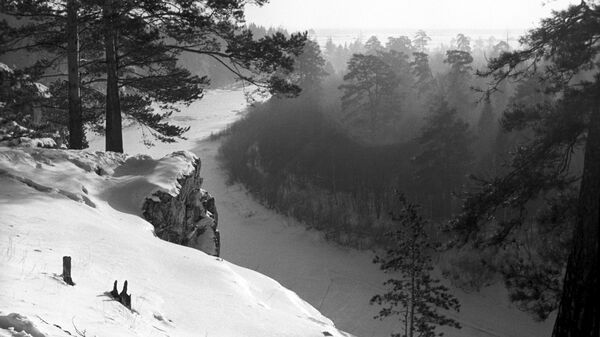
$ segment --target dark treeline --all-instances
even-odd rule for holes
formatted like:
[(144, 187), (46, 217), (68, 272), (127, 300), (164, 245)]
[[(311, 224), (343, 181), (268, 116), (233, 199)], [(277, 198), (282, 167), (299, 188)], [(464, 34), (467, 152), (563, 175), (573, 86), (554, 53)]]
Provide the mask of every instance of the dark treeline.
[(521, 39), (521, 49), (513, 50), (503, 41), (473, 43), (468, 37), (460, 33), (446, 50), (427, 49), (428, 37), (422, 30), (413, 37), (390, 37), (385, 44), (373, 36), (364, 43), (337, 46), (329, 40), (322, 55), (316, 43), (306, 45), (321, 75), (302, 85), (303, 94), (291, 100), (272, 99), (251, 109), (245, 118), (231, 127), (221, 153), (233, 179), (242, 182), (267, 205), (303, 220), (307, 225), (324, 230), (331, 240), (358, 247), (389, 246), (392, 236), (384, 234), (398, 225), (393, 216), (398, 191), (422, 206), (421, 213), (432, 221), (426, 229), (435, 242), (445, 241), (451, 264), (445, 272), (461, 285), (477, 288), (502, 276), (513, 302), (538, 319), (545, 319), (559, 307), (554, 336), (569, 336), (576, 326), (576, 335), (597, 336), (599, 323), (599, 214), (600, 176), (598, 92), (598, 3), (586, 1), (555, 13)]
[[(497, 137), (499, 112), (513, 96), (509, 96), (514, 88), (507, 86), (506, 91), (483, 99), (469, 88), (485, 83), (474, 75), (468, 37), (457, 36), (458, 49), (444, 52), (443, 67), (435, 74), (428, 63), (431, 56), (425, 53), (429, 37), (421, 30), (413, 40), (406, 37), (391, 38), (385, 47), (373, 36), (364, 45), (357, 42), (358, 53), (350, 57), (343, 72), (332, 71), (331, 58), (312, 42), (297, 62), (296, 73), (314, 73), (312, 80), (303, 85), (304, 92), (295, 99), (272, 99), (253, 108), (246, 118), (233, 126), (234, 131), (222, 147), (233, 177), (259, 189), (257, 193), (272, 206), (277, 207), (281, 197), (279, 189), (295, 190), (290, 184), (315, 187), (323, 190), (314, 199), (328, 195), (342, 212), (347, 211), (350, 223), (345, 223), (344, 217), (330, 216), (328, 221), (313, 212), (296, 212), (301, 218), (308, 217), (310, 225), (346, 233), (342, 228), (351, 227), (360, 232), (369, 232), (371, 227), (383, 227), (397, 189), (426, 206), (427, 215), (436, 219), (448, 218), (461, 204), (453, 193), (462, 191), (469, 181), (467, 175), (475, 170), (489, 172), (501, 169), (499, 158), (512, 137)], [(497, 52), (506, 44), (501, 42), (480, 55)], [(318, 60), (311, 69), (303, 59)], [(353, 200), (349, 204), (339, 200)]]
[(222, 146), (221, 151), (232, 179), (243, 182), (267, 205), (304, 221), (309, 225), (326, 231), (331, 238), (346, 243), (365, 247), (372, 244), (374, 238), (383, 239), (385, 228), (377, 228), (376, 213), (380, 216), (384, 208), (383, 194), (388, 188), (388, 183), (400, 171), (406, 171), (406, 163), (399, 158), (407, 156), (410, 147), (404, 144), (381, 146), (366, 145), (355, 140), (326, 120), (318, 102), (307, 95), (303, 95), (293, 101), (271, 100), (256, 107), (244, 118), (230, 128), (231, 135)]

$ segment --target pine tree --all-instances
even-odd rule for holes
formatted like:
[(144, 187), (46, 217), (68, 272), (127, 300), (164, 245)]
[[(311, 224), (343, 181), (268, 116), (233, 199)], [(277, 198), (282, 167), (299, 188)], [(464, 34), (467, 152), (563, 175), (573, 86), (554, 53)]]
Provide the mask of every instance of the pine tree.
[(420, 153), (413, 159), (416, 170), (416, 176), (415, 183), (431, 197), (436, 200), (435, 204), (438, 205), (435, 215), (449, 215), (452, 210), (451, 203), (452, 193), (461, 190), (466, 181), (467, 172), (472, 160), (472, 156), (470, 146), (472, 138), (468, 124), (458, 117), (456, 109), (451, 108), (443, 98), (426, 119), (426, 123), (417, 139), (421, 148)]
[(394, 37), (390, 37), (388, 38), (388, 42), (386, 44), (386, 49), (389, 51), (395, 50), (394, 51), (403, 53), (407, 55), (410, 55), (413, 51), (414, 49), (412, 45), (412, 41), (406, 36), (400, 36), (396, 38)]
[(394, 91), (398, 84), (398, 78), (390, 66), (374, 55), (355, 54), (348, 63), (347, 73), (344, 77), (345, 84), (343, 84), (339, 87), (344, 93), (342, 99), (342, 105), (343, 109), (346, 114), (346, 120), (361, 121), (366, 117), (371, 133), (375, 133), (377, 124), (380, 120), (385, 108), (393, 101)]
[(448, 326), (459, 329), (461, 324), (445, 315), (438, 310), (451, 310), (458, 311), (460, 307), (459, 302), (439, 280), (432, 277), (433, 265), (431, 254), (434, 248), (426, 232), (427, 222), (419, 215), (417, 206), (408, 202), (404, 197), (399, 196), (399, 211), (393, 216), (398, 229), (390, 234), (391, 246), (387, 249), (385, 257), (377, 256), (374, 260), (384, 272), (398, 274), (383, 284), (389, 289), (386, 293), (374, 296), (371, 300), (371, 304), (376, 304), (383, 307), (375, 318), (382, 319), (397, 315), (402, 324), (400, 332), (391, 335), (395, 337), (409, 337), (418, 336), (427, 337), (442, 336), (442, 333), (436, 334), (436, 326)]
[(471, 110), (472, 104), (469, 99), (470, 84), (473, 58), (469, 52), (461, 50), (450, 50), (446, 52), (446, 59), (443, 61), (451, 66), (450, 70), (445, 76), (445, 80), (444, 82), (447, 93), (447, 99), (451, 106), (457, 108), (463, 115), (467, 112)]
[[(3, 34), (0, 38), (1, 53), (24, 52), (43, 54), (45, 56), (23, 71), (31, 76), (32, 80), (38, 80), (44, 76), (52, 76), (66, 79), (67, 85), (61, 87), (65, 89), (64, 95), (67, 99), (68, 122), (67, 122), (69, 138), (68, 143), (69, 148), (76, 149), (81, 149), (87, 146), (83, 129), (84, 120), (82, 111), (79, 73), (80, 51), (80, 41), (79, 34), (89, 22), (89, 18), (82, 18), (79, 1), (72, 0), (56, 1), (24, 1), (13, 0), (3, 2), (0, 6), (0, 12), (18, 20), (16, 25), (9, 25), (7, 21), (3, 20), (1, 25)], [(67, 60), (67, 73), (63, 75), (60, 63)], [(47, 75), (48, 70), (59, 74), (56, 75)], [(20, 19), (27, 19), (27, 23), (20, 23)], [(52, 92), (54, 97), (58, 92)]]
[[(87, 61), (79, 63), (79, 72), (82, 76), (82, 92), (86, 92), (91, 98), (82, 97), (83, 106), (91, 110), (105, 110), (106, 122), (106, 144), (109, 151), (123, 152), (122, 135), (122, 118), (127, 117), (147, 128), (158, 140), (170, 142), (183, 135), (187, 128), (169, 124), (166, 119), (177, 109), (178, 103), (189, 103), (202, 97), (203, 89), (209, 84), (209, 78), (196, 76), (176, 63), (181, 52), (194, 53), (212, 58), (238, 78), (253, 83), (262, 90), (277, 94), (296, 94), (301, 90), (287, 79), (293, 68), (294, 57), (299, 55), (306, 40), (306, 34), (293, 34), (290, 38), (279, 32), (255, 40), (250, 30), (243, 27), (244, 19), (243, 8), (246, 0), (222, 1), (200, 1), (174, 0), (149, 2), (138, 0), (81, 0), (78, 15), (87, 23), (85, 36), (80, 36), (81, 44), (80, 48), (81, 58)], [(57, 28), (54, 35), (45, 33), (42, 43), (35, 43), (34, 47), (45, 47), (62, 37), (57, 15), (42, 15), (43, 25), (34, 25), (36, 31), (44, 32), (44, 25), (54, 32), (54, 24)], [(14, 7), (16, 15), (22, 15), (23, 6), (31, 6), (30, 1), (12, 1), (23, 5)], [(51, 1), (35, 1), (36, 6), (55, 8)], [(161, 112), (154, 111), (151, 103), (158, 103)], [(261, 5), (266, 1), (260, 0), (256, 4)], [(57, 88), (66, 88), (66, 86), (53, 86)], [(99, 99), (98, 94), (106, 96)]]
[(434, 85), (434, 80), (432, 72), (429, 63), (428, 54), (421, 52), (416, 52), (412, 54), (414, 58), (412, 62), (411, 61), (412, 72), (416, 79), (415, 81), (415, 85), (420, 96), (426, 94), (432, 90)]
[(333, 58), (336, 51), (337, 47), (334, 43), (332, 38), (330, 37), (329, 37), (325, 45), (325, 55), (330, 59), (332, 59)]
[(456, 49), (464, 52), (471, 53), (470, 38), (461, 33), (459, 33), (456, 38), (456, 43), (457, 47)]
[[(510, 241), (531, 220), (526, 218), (528, 206), (542, 198), (565, 193), (571, 189), (578, 189), (573, 211), (571, 219), (558, 217), (550, 223), (569, 228), (572, 232), (568, 261), (559, 270), (564, 271), (558, 311), (553, 332), (553, 337), (600, 336), (600, 227), (600, 74), (598, 69), (600, 5), (597, 1), (583, 1), (579, 4), (570, 6), (565, 10), (555, 12), (521, 39), (522, 50), (504, 53), (489, 62), (489, 70), (479, 74), (492, 77), (492, 91), (505, 79), (520, 81), (538, 77), (544, 85), (546, 94), (555, 96), (551, 101), (540, 104), (515, 106), (504, 113), (502, 124), (504, 130), (527, 130), (530, 134), (530, 140), (520, 145), (511, 161), (508, 173), (488, 181), (482, 181), (479, 191), (472, 193), (465, 201), (462, 214), (452, 222), (461, 242), (468, 242), (477, 247), (499, 247)], [(582, 170), (572, 170), (571, 161), (575, 151), (583, 152)], [(510, 219), (499, 219), (494, 215), (503, 208), (515, 211)], [(490, 229), (490, 219), (496, 222)]]
[(427, 46), (431, 39), (426, 33), (426, 32), (422, 30), (418, 30), (413, 39), (412, 43), (415, 48), (417, 52), (424, 53), (428, 52), (427, 51)]
[(315, 91), (320, 89), (322, 78), (328, 74), (324, 71), (325, 64), (325, 60), (322, 55), (321, 50), (316, 41), (308, 40), (305, 44), (302, 52), (294, 61), (294, 70), (290, 77), (292, 82), (297, 85), (304, 91)]
[(487, 174), (495, 170), (499, 165), (498, 154), (493, 150), (497, 137), (498, 128), (499, 124), (492, 105), (490, 97), (485, 97), (483, 105), (477, 123), (477, 131), (476, 156), (479, 160), (478, 171)]
[(366, 42), (364, 46), (365, 49), (365, 53), (369, 55), (377, 55), (380, 51), (384, 50), (384, 48), (379, 39), (375, 36), (371, 36)]
[(480, 139), (485, 140), (486, 145), (490, 145), (491, 140), (495, 138), (497, 122), (491, 102), (490, 98), (486, 96), (479, 118), (477, 127), (478, 129), (478, 134)]

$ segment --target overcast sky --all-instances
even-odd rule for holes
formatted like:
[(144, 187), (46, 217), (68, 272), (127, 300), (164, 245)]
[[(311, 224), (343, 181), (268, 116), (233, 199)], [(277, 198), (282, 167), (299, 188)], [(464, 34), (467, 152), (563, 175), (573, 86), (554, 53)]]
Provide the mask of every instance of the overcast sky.
[(289, 29), (332, 28), (362, 28), (366, 29), (381, 28), (432, 29), (514, 29), (531, 28), (537, 24), (540, 18), (547, 16), (554, 9), (564, 9), (570, 3), (577, 4), (580, 0), (270, 0), (270, 3), (262, 7), (250, 6), (246, 8), (247, 21), (270, 27), (284, 27)]

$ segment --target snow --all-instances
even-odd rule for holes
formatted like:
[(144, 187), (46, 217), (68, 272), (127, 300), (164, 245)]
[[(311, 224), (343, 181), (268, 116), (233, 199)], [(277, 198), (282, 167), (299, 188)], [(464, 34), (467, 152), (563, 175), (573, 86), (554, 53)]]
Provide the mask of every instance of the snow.
[[(36, 328), (34, 323), (26, 318), (22, 316), (17, 313), (11, 313), (11, 314), (0, 316), (0, 336), (16, 336), (29, 337), (27, 336), (36, 337), (43, 337), (44, 335)], [(8, 331), (10, 335), (5, 333)]]
[(53, 148), (57, 146), (57, 145), (54, 139), (45, 137), (46, 138), (35, 138), (21, 137), (19, 140), (19, 145), (25, 147), (32, 147)]
[[(226, 177), (218, 163), (218, 142), (201, 142), (193, 152), (202, 154), (204, 186), (216, 199), (219, 212), (219, 224), (222, 240), (222, 257), (232, 262), (255, 270), (274, 278), (297, 293), (334, 322), (338, 328), (358, 336), (388, 336), (394, 331), (398, 332), (399, 322), (393, 318), (382, 321), (372, 319), (379, 310), (369, 304), (370, 297), (383, 291), (382, 283), (391, 276), (382, 273), (372, 261), (374, 253), (341, 247), (327, 242), (317, 231), (305, 230), (306, 226), (262, 206), (239, 184), (228, 185)], [(542, 323), (537, 323), (509, 303), (507, 291), (500, 285), (484, 288), (481, 292), (466, 293), (457, 289), (452, 290), (462, 303), (460, 314), (448, 313), (463, 325), (462, 330), (444, 329), (446, 337), (519, 337), (550, 336), (552, 320)]]
[[(156, 188), (176, 193), (176, 178), (190, 171), (196, 156), (188, 152), (180, 152), (157, 160), (146, 156), (127, 157), (123, 155), (46, 149), (0, 147), (0, 238), (1, 285), (0, 302), (0, 336), (63, 336), (85, 330), (86, 336), (222, 336), (311, 336), (322, 336), (325, 330), (335, 336), (343, 336), (326, 317), (273, 279), (218, 258), (211, 257), (197, 250), (160, 240), (153, 235), (151, 225), (139, 217), (141, 201)], [(129, 310), (107, 296), (115, 279), (121, 285), (128, 279), (134, 312)], [(59, 276), (62, 271), (62, 256), (72, 256), (74, 287), (66, 285)]]
[(8, 73), (9, 74), (13, 74), (14, 72), (9, 66), (1, 62), (0, 63), (0, 72)]
[[(188, 107), (182, 107), (181, 111), (171, 116), (171, 122), (191, 126), (191, 130), (184, 135), (187, 139), (172, 143), (158, 143), (153, 147), (148, 147), (142, 142), (145, 136), (144, 131), (134, 125), (125, 129), (123, 133), (124, 143), (124, 152), (132, 154), (147, 154), (158, 159), (170, 153), (182, 150), (194, 150), (198, 141), (218, 132), (239, 118), (247, 106), (244, 92), (240, 90), (219, 90), (207, 91), (204, 98), (192, 104)], [(104, 138), (96, 135), (89, 137), (89, 146), (91, 150), (100, 151), (104, 150)]]
[[(26, 149), (22, 155), (3, 153), (11, 159), (0, 158), (0, 170), (55, 189), (48, 192), (38, 192), (0, 171), (0, 269), (0, 316), (15, 313), (25, 316), (48, 334), (62, 336), (56, 324), (76, 335), (74, 327), (87, 330), (87, 336), (206, 336), (322, 336), (325, 330), (335, 336), (342, 334), (318, 310), (335, 322), (337, 328), (361, 336), (388, 336), (400, 323), (395, 320), (377, 321), (372, 319), (378, 308), (369, 305), (369, 299), (382, 290), (381, 284), (387, 277), (371, 263), (373, 252), (343, 248), (326, 242), (321, 234), (258, 204), (240, 184), (228, 185), (226, 176), (217, 159), (219, 143), (202, 140), (238, 119), (246, 105), (241, 90), (209, 90), (204, 99), (173, 115), (174, 122), (192, 126), (186, 140), (147, 148), (143, 143), (143, 131), (133, 126), (124, 131), (125, 151), (133, 156), (97, 153), (74, 156), (69, 151)], [(222, 241), (222, 261), (197, 251), (158, 240), (151, 235), (151, 226), (139, 218), (141, 199), (156, 188), (176, 192), (173, 175), (185, 173), (192, 158), (189, 152), (169, 157), (172, 152), (185, 150), (197, 155), (202, 161), (203, 188), (216, 197)], [(509, 303), (505, 289), (497, 284), (478, 293), (454, 292), (462, 302), (461, 312), (453, 316), (464, 326), (462, 330), (446, 330), (446, 336), (495, 336), (506, 337), (549, 336), (552, 322), (536, 323)], [(111, 289), (114, 279), (128, 280), (134, 309), (139, 313), (132, 313), (101, 294)], [(75, 287), (68, 287), (56, 280), (63, 254), (72, 256)], [(103, 137), (90, 137), (91, 150), (103, 150)], [(73, 201), (85, 195), (96, 207)], [(45, 155), (31, 155), (43, 150)]]
[(44, 98), (49, 98), (52, 96), (48, 87), (43, 84), (37, 82), (33, 82), (35, 83), (32, 83), (33, 88), (38, 96)]

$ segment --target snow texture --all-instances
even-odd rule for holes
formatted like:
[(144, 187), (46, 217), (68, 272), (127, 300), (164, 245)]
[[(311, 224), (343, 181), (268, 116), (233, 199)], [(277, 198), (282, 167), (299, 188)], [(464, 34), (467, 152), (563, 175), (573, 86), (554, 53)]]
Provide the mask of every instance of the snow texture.
[[(1, 266), (0, 327), (4, 336), (63, 336), (84, 331), (86, 336), (240, 336), (322, 336), (324, 332), (343, 336), (328, 319), (294, 293), (268, 277), (195, 250), (163, 241), (153, 235), (151, 225), (139, 217), (142, 200), (156, 189), (177, 192), (176, 178), (190, 172), (195, 156), (188, 152), (180, 152), (155, 160), (147, 156), (128, 157), (112, 153), (2, 147), (0, 151), (0, 238)], [(115, 280), (128, 280), (134, 311), (129, 310), (106, 295)], [(62, 256), (72, 256), (74, 286), (68, 286), (61, 280)]]

